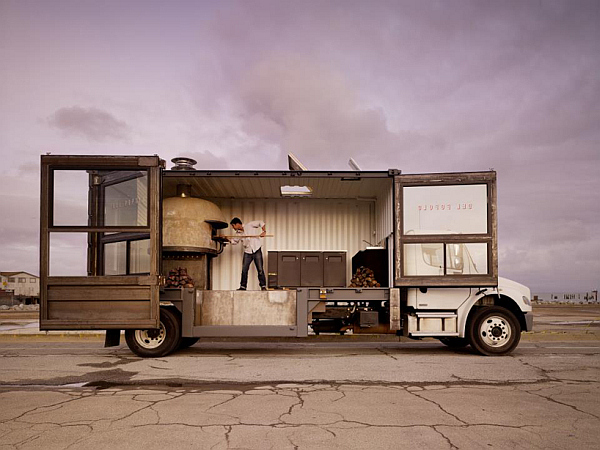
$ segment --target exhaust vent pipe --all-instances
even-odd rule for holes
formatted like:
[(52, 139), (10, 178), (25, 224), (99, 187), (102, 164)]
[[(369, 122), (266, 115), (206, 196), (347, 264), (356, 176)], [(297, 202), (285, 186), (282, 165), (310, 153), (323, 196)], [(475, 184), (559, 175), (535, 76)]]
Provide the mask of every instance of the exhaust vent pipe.
[(193, 159), (185, 157), (176, 157), (171, 160), (175, 165), (170, 169), (173, 170), (180, 170), (178, 171), (191, 170), (191, 171), (196, 170), (193, 165), (197, 164), (197, 161)]

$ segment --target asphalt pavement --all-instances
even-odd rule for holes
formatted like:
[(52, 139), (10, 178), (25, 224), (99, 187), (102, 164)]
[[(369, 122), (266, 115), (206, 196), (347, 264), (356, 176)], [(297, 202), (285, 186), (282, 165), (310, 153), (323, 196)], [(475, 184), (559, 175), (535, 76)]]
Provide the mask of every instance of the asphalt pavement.
[[(595, 449), (600, 438), (600, 339), (598, 335), (598, 307), (537, 308), (536, 332), (524, 334), (520, 346), (508, 357), (482, 357), (467, 349), (451, 350), (435, 340), (415, 341), (330, 337), (283, 341), (203, 340), (194, 346), (164, 358), (143, 359), (133, 355), (125, 345), (105, 349), (98, 334), (47, 334), (33, 331), (33, 326), (0, 331), (0, 449), (122, 448), (147, 449), (168, 447), (230, 449), (381, 449), (420, 448), (437, 449), (506, 448)], [(0, 316), (0, 324), (12, 327), (6, 319)]]

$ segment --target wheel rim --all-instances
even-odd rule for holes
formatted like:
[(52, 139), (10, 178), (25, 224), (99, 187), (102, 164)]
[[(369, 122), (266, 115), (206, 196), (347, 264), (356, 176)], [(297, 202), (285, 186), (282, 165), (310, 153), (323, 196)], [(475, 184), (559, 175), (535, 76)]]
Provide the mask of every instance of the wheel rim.
[(511, 340), (512, 330), (510, 325), (506, 318), (499, 316), (490, 316), (483, 321), (479, 330), (479, 334), (483, 342), (490, 347), (501, 347), (505, 345)]
[(135, 339), (138, 344), (145, 349), (154, 349), (160, 346), (165, 340), (166, 335), (166, 331), (164, 326), (162, 322), (160, 322), (160, 327), (158, 331), (154, 330), (135, 330)]

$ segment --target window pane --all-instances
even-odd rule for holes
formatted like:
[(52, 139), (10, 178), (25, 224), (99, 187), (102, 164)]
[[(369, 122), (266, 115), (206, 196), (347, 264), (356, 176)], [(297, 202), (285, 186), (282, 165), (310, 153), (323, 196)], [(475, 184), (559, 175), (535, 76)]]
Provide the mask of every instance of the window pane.
[(447, 275), (469, 275), (488, 274), (487, 257), (487, 244), (483, 243), (475, 243), (461, 244), (447, 244), (446, 251), (446, 263), (447, 267), (446, 271)]
[[(110, 184), (105, 187), (104, 195), (105, 207), (105, 213), (104, 222), (105, 226), (147, 226), (147, 220), (148, 193), (147, 184), (147, 173), (139, 171), (133, 172), (114, 172), (104, 177)], [(114, 178), (114, 181), (109, 181)]]
[(104, 275), (126, 275), (126, 241), (110, 243), (104, 245)]
[(83, 170), (54, 170), (54, 177), (53, 219), (53, 224), (59, 226), (88, 226), (88, 203), (89, 181), (89, 174)]
[(87, 263), (88, 233), (50, 233), (49, 266), (49, 276), (87, 276)]
[(425, 186), (403, 187), (403, 204), (404, 234), (414, 234), (418, 235), (433, 234), (487, 234), (487, 185), (482, 184), (478, 185)]
[(130, 273), (134, 274), (143, 273), (150, 273), (150, 239), (145, 240), (131, 241), (130, 246)]
[(444, 244), (439, 243), (430, 243), (426, 244), (404, 244), (403, 249), (403, 276), (441, 276), (444, 274), (443, 259)]

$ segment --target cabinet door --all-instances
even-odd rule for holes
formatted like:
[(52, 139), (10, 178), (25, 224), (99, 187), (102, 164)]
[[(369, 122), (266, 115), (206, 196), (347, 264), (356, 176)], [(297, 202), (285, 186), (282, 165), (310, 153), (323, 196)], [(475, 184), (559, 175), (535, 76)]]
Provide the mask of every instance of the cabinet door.
[(301, 286), (306, 287), (314, 287), (323, 286), (323, 252), (303, 252), (301, 255)]
[(300, 280), (300, 273), (301, 269), (300, 264), (300, 254), (297, 252), (288, 252), (282, 251), (278, 253), (278, 286), (285, 287), (297, 287), (301, 285)]
[(346, 252), (324, 252), (324, 286), (329, 287), (347, 287), (346, 266)]

